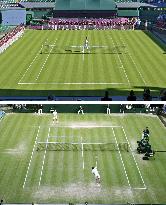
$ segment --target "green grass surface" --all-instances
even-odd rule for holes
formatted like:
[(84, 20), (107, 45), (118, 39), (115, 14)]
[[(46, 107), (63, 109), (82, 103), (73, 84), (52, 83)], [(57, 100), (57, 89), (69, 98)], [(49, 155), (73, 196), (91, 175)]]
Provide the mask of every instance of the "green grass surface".
[[(0, 95), (11, 95), (18, 96), (23, 95), (27, 96), (30, 95), (39, 96), (52, 94), (55, 95), (69, 95), (74, 96), (91, 95), (103, 95), (105, 90), (109, 90), (111, 95), (128, 95), (128, 91), (132, 89), (136, 90), (136, 94), (142, 94), (143, 87), (149, 87), (152, 91), (153, 94), (159, 94), (159, 91), (166, 87), (165, 78), (165, 73), (166, 63), (163, 44), (156, 44), (156, 38), (154, 42), (151, 35), (146, 35), (146, 33), (142, 31), (57, 31), (39, 31), (27, 30), (24, 36), (10, 47), (7, 51), (0, 55), (0, 70), (1, 74), (0, 89)], [(127, 52), (120, 54), (105, 54), (101, 52), (93, 54), (57, 54), (39, 54), (43, 43), (48, 39), (49, 44), (53, 44), (56, 42), (57, 47), (65, 48), (65, 46), (78, 45), (83, 45), (86, 35), (88, 37), (90, 45), (106, 45), (111, 47), (117, 45), (123, 45), (125, 44)], [(73, 83), (81, 83), (79, 84), (71, 84)]]
[[(166, 183), (165, 172), (166, 166), (165, 161), (166, 153), (156, 153), (155, 160), (145, 161), (142, 160), (142, 155), (137, 154), (135, 150), (137, 145), (136, 141), (140, 139), (143, 128), (147, 125), (151, 131), (150, 140), (153, 148), (159, 150), (165, 150), (166, 146), (165, 138), (166, 134), (165, 128), (156, 116), (141, 114), (108, 115), (102, 114), (87, 114), (83, 115), (71, 114), (59, 114), (59, 123), (52, 124), (52, 114), (45, 114), (41, 116), (34, 114), (7, 114), (0, 123), (0, 197), (9, 203), (30, 203), (33, 201), (37, 203), (66, 203), (71, 202), (76, 203), (83, 203), (87, 201), (90, 203), (124, 203), (128, 202), (141, 203), (166, 203)], [(37, 136), (37, 141), (46, 141), (49, 135), (49, 141), (72, 142), (83, 142), (88, 142), (92, 143), (97, 142), (122, 142), (126, 141), (125, 133), (130, 144), (132, 151), (127, 152), (125, 151), (84, 151), (82, 156), (82, 151), (36, 151), (35, 140)], [(91, 167), (95, 165), (96, 155), (98, 158), (98, 167), (101, 177), (101, 186), (97, 187), (95, 183), (94, 177), (91, 173)], [(137, 168), (136, 162), (138, 166), (147, 189), (143, 190), (133, 188), (143, 188), (144, 186)], [(124, 166), (128, 177), (129, 184), (125, 173)], [(121, 126), (119, 127), (110, 127), (112, 126)], [(84, 170), (83, 167), (83, 159), (84, 161)]]

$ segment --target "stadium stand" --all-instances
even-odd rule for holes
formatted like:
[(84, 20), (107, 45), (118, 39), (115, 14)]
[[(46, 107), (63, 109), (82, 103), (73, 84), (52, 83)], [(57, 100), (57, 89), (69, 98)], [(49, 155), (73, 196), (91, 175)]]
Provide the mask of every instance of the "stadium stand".
[[(161, 13), (165, 13), (166, 3), (162, 1), (152, 0), (78, 0), (76, 4), (74, 0), (59, 0), (55, 1), (51, 0), (20, 0), (22, 1), (14, 0), (0, 0), (0, 8), (5, 8), (18, 7), (26, 10), (26, 21), (28, 24), (34, 19), (46, 19), (52, 17), (56, 18), (61, 17), (74, 18), (72, 17), (79, 18), (77, 17), (89, 18), (93, 17), (94, 18), (107, 18), (124, 17), (128, 17), (130, 18), (135, 17), (139, 17), (142, 22), (148, 21), (149, 22), (155, 23), (158, 17)], [(0, 15), (0, 25), (1, 23), (1, 13)]]
[(166, 14), (160, 14), (157, 18), (156, 27), (163, 29), (166, 29)]
[[(57, 0), (56, 2), (54, 14), (54, 17), (95, 17), (101, 17), (116, 16), (116, 10), (117, 12), (116, 3), (112, 0), (81, 0), (77, 1), (77, 5), (74, 0)], [(67, 11), (69, 12), (66, 12)]]
[(117, 9), (118, 15), (120, 17), (139, 17), (140, 15), (140, 9), (143, 9), (148, 7), (149, 9), (149, 7), (152, 8), (156, 7), (157, 6), (150, 5), (146, 3), (134, 2), (120, 2), (122, 3), (117, 3), (117, 7), (118, 11)]
[(38, 19), (44, 18), (45, 16), (50, 17), (52, 17), (54, 8), (55, 8), (55, 3), (49, 2), (21, 2), (20, 1), (19, 6), (26, 9), (28, 13), (26, 14), (32, 15), (33, 18)]
[(7, 33), (11, 31), (14, 27), (12, 26), (8, 26), (4, 25), (6, 26), (0, 25), (0, 38), (1, 38)]
[(19, 26), (13, 29), (13, 30), (9, 32), (4, 36), (0, 39), (0, 53), (4, 52), (7, 48), (11, 45), (23, 35), (24, 31), (24, 26)]
[(65, 19), (59, 18), (52, 18), (49, 20), (38, 20), (33, 22), (29, 28), (33, 29), (42, 30), (91, 30), (95, 29), (98, 30), (117, 29), (126, 30), (130, 29), (134, 29), (137, 19), (131, 18), (133, 19), (125, 18), (119, 18), (109, 19), (99, 18), (101, 19), (93, 18), (89, 19), (75, 18), (63, 18)]

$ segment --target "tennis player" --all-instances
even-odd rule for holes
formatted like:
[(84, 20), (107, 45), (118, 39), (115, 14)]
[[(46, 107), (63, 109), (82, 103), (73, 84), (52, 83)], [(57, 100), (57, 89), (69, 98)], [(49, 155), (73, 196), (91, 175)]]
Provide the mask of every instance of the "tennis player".
[(53, 123), (56, 121), (58, 124), (58, 114), (56, 110), (54, 110), (53, 115)]
[(89, 50), (89, 42), (87, 37), (86, 36), (84, 47), (84, 49)]
[(98, 185), (100, 185), (100, 175), (97, 168), (97, 160), (96, 162), (96, 166), (94, 167), (92, 167), (92, 173), (95, 177), (96, 183)]
[(84, 114), (84, 111), (82, 106), (80, 106), (78, 112), (78, 114), (81, 114), (79, 113)]

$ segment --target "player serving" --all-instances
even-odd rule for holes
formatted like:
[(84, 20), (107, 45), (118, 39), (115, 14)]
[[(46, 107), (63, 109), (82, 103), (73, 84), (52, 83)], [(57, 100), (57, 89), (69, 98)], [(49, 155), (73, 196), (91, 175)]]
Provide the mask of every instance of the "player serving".
[(54, 110), (53, 115), (53, 123), (56, 121), (58, 124), (58, 114), (56, 110)]
[(96, 184), (100, 186), (100, 175), (97, 169), (97, 158), (96, 161), (96, 166), (94, 167), (92, 167), (92, 174), (95, 176)]

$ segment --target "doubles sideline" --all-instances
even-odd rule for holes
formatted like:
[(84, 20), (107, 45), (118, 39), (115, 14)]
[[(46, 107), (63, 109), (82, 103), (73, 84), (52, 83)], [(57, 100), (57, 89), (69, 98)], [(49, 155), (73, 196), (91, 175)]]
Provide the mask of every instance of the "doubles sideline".
[(133, 153), (132, 150), (131, 146), (128, 139), (127, 135), (123, 126), (122, 125), (122, 129), (127, 142), (129, 146), (129, 148), (132, 154), (132, 156), (134, 160), (136, 167), (140, 176), (141, 180), (143, 184), (143, 187), (139, 188), (132, 188), (135, 189), (147, 189), (147, 185), (146, 187), (145, 182), (144, 180), (141, 172), (137, 162)]
[[(131, 189), (146, 190), (147, 188), (146, 184), (145, 186), (145, 182), (144, 180), (141, 172), (137, 162), (133, 153), (132, 150), (130, 143), (128, 139), (127, 135), (123, 126), (121, 126), (121, 128), (123, 132), (127, 142), (129, 146), (129, 148), (133, 158), (135, 164), (138, 172), (141, 179), (141, 181), (143, 185), (143, 187), (131, 187), (131, 185), (126, 169), (121, 153), (120, 149), (118, 148), (118, 150), (122, 164), (124, 171), (128, 184)], [(117, 148), (118, 146), (118, 144), (116, 136), (114, 130), (113, 126), (112, 129), (113, 133), (115, 140), (115, 141), (117, 145)]]
[[(22, 80), (25, 76), (26, 74), (29, 70), (35, 61), (38, 57), (43, 48), (43, 45), (42, 45), (39, 51), (40, 52), (37, 52), (36, 56), (34, 58), (24, 73), (20, 79), (18, 83), (19, 84), (20, 84)], [(46, 42), (45, 41), (45, 43), (46, 43)]]
[[(45, 160), (47, 149), (48, 143), (46, 143), (46, 147), (43, 158), (41, 171), (40, 174), (40, 176), (38, 186), (40, 186), (43, 173), (44, 166), (45, 162)], [(46, 142), (48, 142), (50, 131), (50, 126), (49, 128)]]
[(28, 175), (32, 160), (34, 153), (38, 138), (40, 130), (40, 126), (39, 125), (38, 129), (34, 144), (33, 148), (29, 162), (27, 169), (25, 178), (24, 179), (23, 187), (24, 189), (27, 179)]
[[(119, 55), (120, 54), (117, 54), (118, 56), (119, 61), (121, 66), (119, 67), (122, 68), (126, 78), (129, 85), (131, 85), (131, 83), (128, 76), (125, 68)], [(114, 47), (115, 47), (115, 44), (113, 38), (111, 37), (112, 42)]]
[[(129, 52), (127, 53), (134, 65), (139, 75), (145, 86), (147, 85), (147, 84), (144, 78), (139, 69), (132, 56)], [(121, 37), (120, 40), (121, 40), (123, 45), (125, 45), (123, 40)]]

